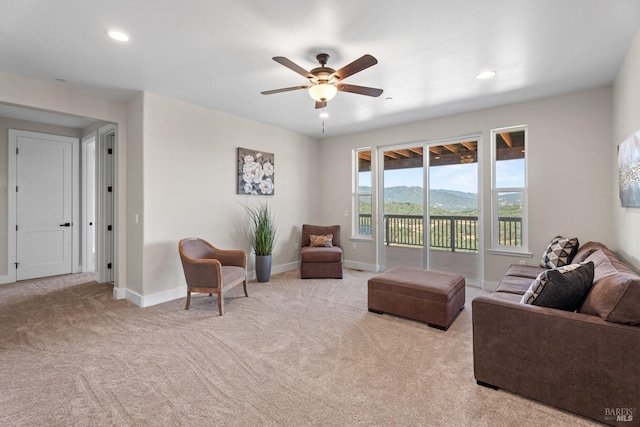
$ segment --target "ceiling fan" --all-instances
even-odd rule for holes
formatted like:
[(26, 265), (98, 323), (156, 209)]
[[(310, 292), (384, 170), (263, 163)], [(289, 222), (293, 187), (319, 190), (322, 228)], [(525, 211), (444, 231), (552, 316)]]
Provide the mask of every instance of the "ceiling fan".
[(374, 97), (378, 97), (383, 93), (382, 89), (347, 84), (341, 83), (344, 79), (378, 63), (377, 59), (367, 54), (336, 71), (326, 65), (330, 56), (325, 53), (320, 53), (316, 57), (321, 66), (308, 71), (304, 69), (285, 57), (278, 56), (271, 58), (275, 61), (308, 79), (310, 83), (309, 85), (291, 87), (260, 92), (264, 95), (267, 95), (284, 92), (303, 89), (308, 89), (311, 97), (316, 101), (315, 108), (322, 108), (326, 107), (328, 101), (334, 97), (338, 91), (348, 92), (363, 95)]

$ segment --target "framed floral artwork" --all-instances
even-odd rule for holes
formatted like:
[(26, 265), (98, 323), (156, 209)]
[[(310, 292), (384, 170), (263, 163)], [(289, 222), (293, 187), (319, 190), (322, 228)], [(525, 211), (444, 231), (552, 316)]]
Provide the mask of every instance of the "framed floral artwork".
[(618, 165), (619, 191), (622, 207), (640, 207), (640, 130), (629, 137), (618, 146)]
[(274, 154), (243, 148), (238, 148), (238, 188), (237, 193), (243, 195), (274, 195), (275, 186), (274, 173)]

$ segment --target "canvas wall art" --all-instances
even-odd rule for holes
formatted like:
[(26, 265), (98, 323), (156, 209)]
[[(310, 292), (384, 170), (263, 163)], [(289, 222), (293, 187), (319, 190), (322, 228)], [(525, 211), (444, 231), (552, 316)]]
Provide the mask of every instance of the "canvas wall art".
[(618, 150), (619, 193), (622, 207), (640, 207), (640, 130), (629, 137), (619, 145)]
[(238, 183), (237, 194), (248, 195), (274, 195), (275, 185), (274, 154), (243, 148), (238, 148), (238, 154), (237, 158), (238, 166)]

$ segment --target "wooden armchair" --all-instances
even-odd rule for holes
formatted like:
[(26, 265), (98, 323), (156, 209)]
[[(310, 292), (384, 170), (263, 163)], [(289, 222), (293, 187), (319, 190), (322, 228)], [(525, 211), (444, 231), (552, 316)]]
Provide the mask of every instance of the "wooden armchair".
[(178, 245), (180, 255), (187, 284), (187, 297), (185, 310), (189, 309), (191, 297), (191, 292), (217, 294), (218, 300), (219, 315), (223, 316), (223, 292), (242, 283), (244, 288), (244, 293), (248, 298), (246, 283), (246, 263), (247, 257), (245, 252), (241, 250), (223, 250), (216, 248), (204, 240), (197, 238), (187, 238), (181, 240)]
[[(331, 278), (342, 279), (343, 275), (343, 252), (341, 248), (340, 233), (341, 230), (340, 225), (322, 226), (306, 224), (302, 226), (300, 271), (302, 279), (309, 278)], [(321, 245), (323, 241), (329, 240), (322, 237), (331, 235), (331, 244)], [(312, 240), (312, 236), (317, 236), (314, 240), (320, 241), (320, 246), (314, 245)]]

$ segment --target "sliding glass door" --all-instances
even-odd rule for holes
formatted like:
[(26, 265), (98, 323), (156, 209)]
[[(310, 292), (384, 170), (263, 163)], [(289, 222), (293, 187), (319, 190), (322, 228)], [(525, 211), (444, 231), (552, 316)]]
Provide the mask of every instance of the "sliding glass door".
[(380, 167), (383, 193), (379, 205), (381, 215), (379, 251), (382, 268), (387, 269), (399, 265), (456, 272), (467, 277), (468, 281), (479, 280), (480, 274), (479, 245), (480, 226), (478, 204), (478, 136), (463, 139), (427, 142), (423, 144), (380, 148), (381, 163)]
[(409, 146), (383, 150), (381, 157), (383, 161), (382, 187), (383, 193), (381, 198), (383, 202), (381, 208), (383, 224), (381, 228), (384, 233), (383, 239), (379, 240), (382, 244), (380, 248), (385, 269), (398, 265), (403, 265), (424, 268), (426, 260), (424, 250), (425, 241), (424, 236), (424, 150), (424, 146)]

